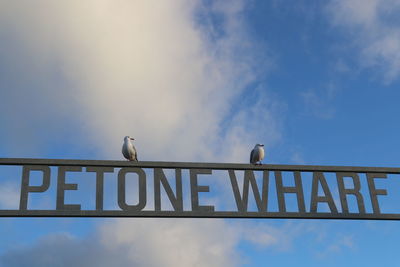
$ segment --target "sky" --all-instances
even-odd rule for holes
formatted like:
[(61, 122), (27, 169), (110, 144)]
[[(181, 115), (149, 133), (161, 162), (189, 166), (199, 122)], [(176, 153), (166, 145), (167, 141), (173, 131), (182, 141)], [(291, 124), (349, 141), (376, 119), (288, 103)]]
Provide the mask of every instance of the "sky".
[[(337, 0), (317, 1), (243, 0), (98, 1), (0, 0), (0, 157), (123, 160), (121, 149), (123, 136), (134, 136), (140, 161), (248, 162), (250, 151), (257, 142), (265, 144), (266, 156), (263, 163), (353, 166), (398, 167), (400, 155), (399, 127), (400, 37), (400, 0)], [(277, 265), (316, 266), (352, 265), (357, 266), (398, 265), (397, 242), (400, 236), (398, 222), (375, 221), (238, 219), (161, 219), (0, 218), (0, 266), (273, 266)], [(0, 209), (15, 208), (19, 205), (20, 170), (2, 166), (0, 181)], [(389, 209), (399, 210), (400, 190), (399, 176), (394, 175), (381, 183), (393, 197), (390, 201), (383, 200)], [(69, 195), (71, 202), (83, 201), (83, 207), (90, 207), (90, 199), (84, 197), (94, 184), (80, 179), (80, 188), (88, 189)], [(45, 197), (32, 196), (32, 207), (52, 208), (55, 191), (53, 186)], [(212, 202), (217, 195), (210, 194), (203, 201)], [(109, 197), (115, 195), (110, 181)]]

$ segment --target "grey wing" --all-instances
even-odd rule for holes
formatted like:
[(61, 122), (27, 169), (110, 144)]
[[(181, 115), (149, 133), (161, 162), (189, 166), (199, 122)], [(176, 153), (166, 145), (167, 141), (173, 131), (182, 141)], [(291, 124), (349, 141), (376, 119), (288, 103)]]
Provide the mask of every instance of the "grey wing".
[(127, 148), (124, 144), (122, 147), (122, 152), (123, 156), (127, 159), (129, 159), (130, 156)]
[(250, 163), (253, 163), (254, 151), (255, 153), (254, 148), (251, 152), (250, 157)]

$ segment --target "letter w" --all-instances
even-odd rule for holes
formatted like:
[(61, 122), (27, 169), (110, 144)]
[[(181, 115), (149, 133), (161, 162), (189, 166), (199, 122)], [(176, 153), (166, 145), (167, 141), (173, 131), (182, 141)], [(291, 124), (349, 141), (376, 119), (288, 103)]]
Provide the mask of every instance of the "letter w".
[(260, 194), (253, 171), (247, 170), (245, 172), (243, 184), (243, 196), (241, 196), (239, 189), (238, 184), (234, 170), (228, 170), (237, 207), (239, 212), (246, 212), (248, 208), (249, 186), (251, 184), (252, 189), (255, 200), (257, 205), (258, 211), (266, 211), (267, 207), (268, 190), (269, 178), (269, 171), (263, 171), (262, 198)]

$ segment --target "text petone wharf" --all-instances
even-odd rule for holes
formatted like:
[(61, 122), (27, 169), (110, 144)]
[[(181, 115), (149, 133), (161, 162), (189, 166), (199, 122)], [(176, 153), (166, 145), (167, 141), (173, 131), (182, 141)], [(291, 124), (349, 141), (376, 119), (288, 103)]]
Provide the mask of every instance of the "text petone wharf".
[[(218, 163), (150, 162), (139, 162), (95, 160), (27, 159), (2, 158), (0, 162), (0, 168), (11, 166), (20, 168), (21, 178), (19, 209), (0, 209), (0, 217), (175, 217), (198, 218), (287, 218), (310, 219), (360, 219), (383, 220), (400, 220), (400, 213), (383, 213), (380, 204), (381, 199), (388, 197), (388, 190), (384, 186), (389, 174), (400, 174), (400, 168), (335, 166), (281, 165), (261, 165)], [(95, 189), (93, 209), (81, 209), (81, 205), (66, 198), (66, 194), (79, 191), (78, 185), (66, 178), (72, 174), (84, 173), (92, 175), (95, 180)], [(217, 196), (211, 195), (210, 186), (205, 183), (205, 177), (215, 175), (225, 174), (226, 184), (232, 193), (235, 208), (229, 211), (216, 209), (211, 202)], [(55, 209), (36, 209), (28, 208), (28, 202), (32, 195), (39, 196), (49, 190), (52, 185), (55, 189)], [(105, 189), (104, 176), (115, 174), (116, 192), (116, 204), (113, 209), (103, 209)], [(288, 197), (297, 202), (295, 210), (288, 210)], [(41, 178), (32, 185), (32, 173)], [(310, 181), (306, 187), (304, 176), (308, 174)], [(129, 194), (135, 194), (135, 201), (129, 200)], [(270, 207), (273, 202), (276, 206), (275, 210)], [(49, 178), (56, 175), (56, 182)], [(168, 201), (169, 209), (163, 208)], [(248, 208), (253, 200), (253, 209)], [(191, 197), (184, 195), (185, 189)], [(213, 179), (222, 179), (216, 175)], [(153, 190), (147, 189), (151, 184)], [(150, 210), (147, 205), (152, 202)], [(308, 197), (304, 198), (307, 191)]]

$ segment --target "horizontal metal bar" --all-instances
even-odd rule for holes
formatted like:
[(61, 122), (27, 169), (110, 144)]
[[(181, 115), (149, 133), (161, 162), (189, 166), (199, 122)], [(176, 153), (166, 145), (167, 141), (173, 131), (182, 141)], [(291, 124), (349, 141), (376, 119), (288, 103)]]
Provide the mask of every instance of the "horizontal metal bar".
[(154, 168), (173, 169), (177, 168), (186, 169), (202, 169), (225, 170), (267, 170), (314, 172), (346, 172), (371, 173), (400, 174), (400, 168), (390, 167), (371, 167), (349, 166), (327, 166), (305, 165), (280, 165), (268, 164), (258, 165), (234, 163), (210, 163), (188, 162), (172, 162), (150, 161), (141, 161), (137, 162), (125, 161), (101, 160), (82, 160), (60, 159), (43, 159), (21, 158), (0, 158), (0, 165), (38, 165), (61, 166), (82, 166), (113, 167), (118, 168), (127, 167)]
[(0, 210), (0, 217), (127, 217), (144, 218), (148, 217), (159, 218), (165, 217), (166, 218), (253, 218), (266, 219), (264, 218), (285, 219), (323, 219), (368, 220), (400, 220), (400, 214), (378, 214), (340, 213), (336, 214), (330, 213), (309, 213), (287, 212), (230, 212), (226, 211), (204, 212), (182, 211), (146, 211), (146, 210), (138, 212), (116, 211), (109, 211), (83, 210), (79, 211), (51, 210), (26, 210), (22, 211), (18, 210)]

